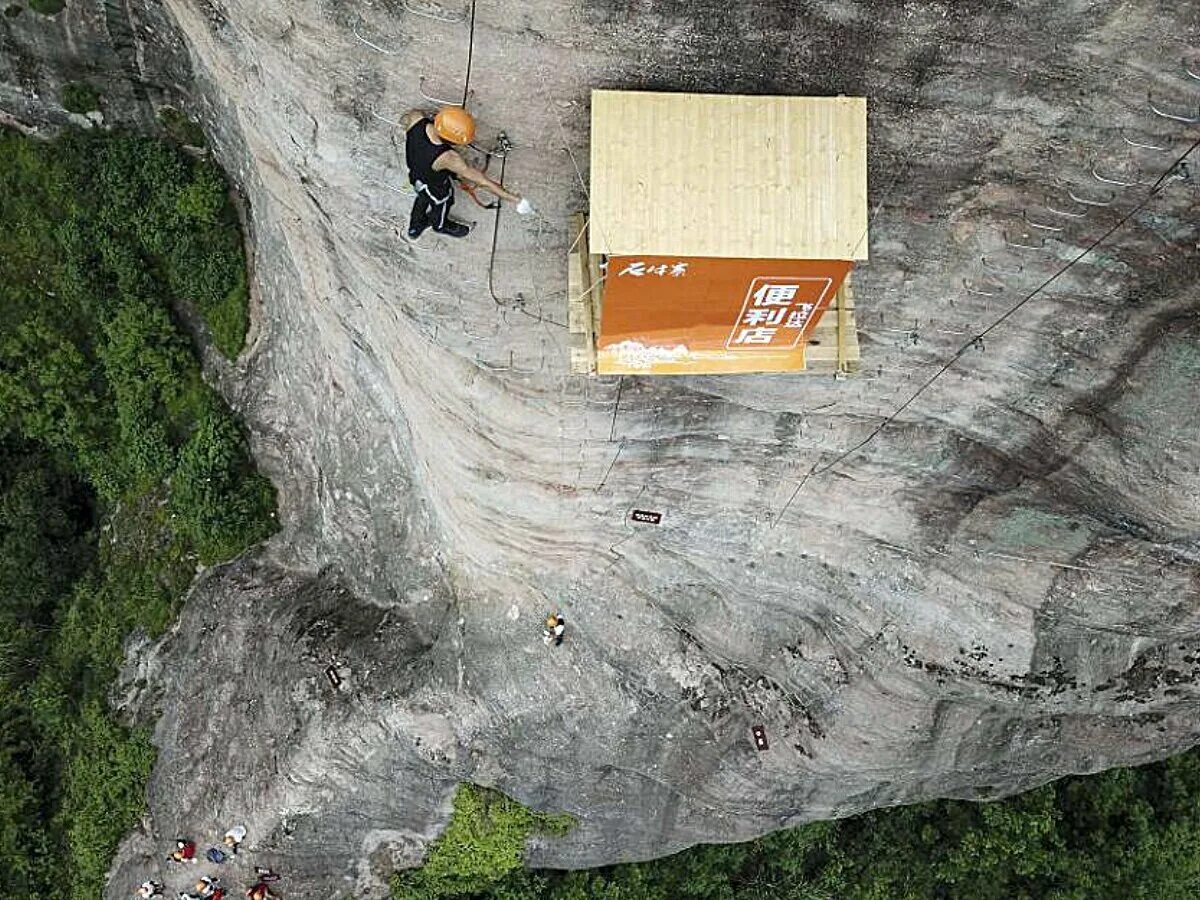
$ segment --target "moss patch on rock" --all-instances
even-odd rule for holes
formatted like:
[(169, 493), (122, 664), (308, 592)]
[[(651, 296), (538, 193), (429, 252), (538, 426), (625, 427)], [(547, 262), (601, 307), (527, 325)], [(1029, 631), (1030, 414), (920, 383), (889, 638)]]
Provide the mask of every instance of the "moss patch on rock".
[(100, 108), (101, 102), (101, 94), (92, 86), (84, 82), (69, 82), (63, 86), (61, 97), (63, 107), (70, 113), (84, 114)]
[(203, 131), (199, 124), (180, 111), (172, 107), (163, 107), (158, 114), (158, 119), (172, 140), (189, 147), (205, 147), (207, 142)]

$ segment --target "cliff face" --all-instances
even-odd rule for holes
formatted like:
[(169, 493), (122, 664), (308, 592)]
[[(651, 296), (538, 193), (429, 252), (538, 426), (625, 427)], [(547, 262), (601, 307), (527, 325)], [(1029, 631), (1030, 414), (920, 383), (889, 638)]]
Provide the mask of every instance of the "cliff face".
[(70, 3), (53, 17), (37, 13), (23, 0), (4, 3), (0, 23), (0, 124), (27, 127), (87, 125), (82, 116), (73, 116), (62, 108), (60, 101), (63, 84), (87, 81), (103, 93), (103, 111), (108, 122), (141, 129), (154, 126), (155, 109), (189, 95), (192, 79), (183, 39), (161, 3), (120, 0), (100, 0), (94, 3)]
[[(782, 826), (934, 797), (994, 798), (1067, 774), (1150, 760), (1192, 746), (1200, 735), (1200, 451), (1197, 182), (1179, 177), (1150, 188), (1200, 131), (1150, 110), (1196, 116), (1200, 12), (1151, 0), (940, 3), (480, 2), (471, 88), (484, 144), (503, 129), (517, 145), (505, 173), (542, 211), (533, 222), (503, 214), (489, 297), (490, 216), (461, 199), (457, 212), (479, 224), (469, 241), (401, 239), (410, 201), (391, 123), (428, 96), (460, 99), (468, 33), (461, 4), (419, 1), (126, 0), (50, 19), (4, 18), (3, 109), (27, 122), (59, 122), (48, 88), (84, 64), (113, 87), (110, 117), (145, 122), (163, 96), (185, 95), (249, 202), (260, 330), (238, 365), (210, 367), (253, 428), (256, 457), (280, 487), (285, 531), (258, 555), (202, 574), (173, 633), (132, 655), (121, 702), (155, 727), (159, 751), (146, 827), (121, 848), (108, 897), (158, 868), (163, 840), (248, 823), (257, 856), (289, 874), (290, 898), (374, 896), (393, 867), (413, 863), (445, 823), (456, 782), (491, 784), (531, 806), (575, 814), (578, 828), (531, 850), (536, 865), (580, 866), (661, 855), (695, 842), (745, 839)], [(586, 378), (567, 376), (565, 265), (567, 215), (585, 206), (588, 89), (598, 87), (864, 95), (870, 99), (872, 260), (855, 274), (865, 367), (858, 377)], [(1113, 233), (959, 359), (859, 452), (806, 479), (868, 436), (962, 347), (1116, 224)], [(563, 647), (543, 647), (539, 622), (556, 605), (570, 623)], [(633, 506), (663, 513), (658, 527), (630, 522)], [(771, 749), (757, 753), (749, 729), (765, 725)]]

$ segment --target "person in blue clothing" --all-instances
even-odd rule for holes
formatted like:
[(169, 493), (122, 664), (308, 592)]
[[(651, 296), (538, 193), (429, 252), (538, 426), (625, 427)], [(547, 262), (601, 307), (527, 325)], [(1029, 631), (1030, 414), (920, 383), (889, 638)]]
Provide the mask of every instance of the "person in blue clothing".
[(454, 200), (454, 179), (460, 180), (485, 189), (502, 199), (517, 204), (517, 212), (523, 215), (531, 214), (534, 208), (528, 201), (489, 177), (482, 171), (468, 164), (455, 147), (470, 145), (474, 138), (476, 126), (473, 117), (461, 106), (446, 106), (431, 117), (426, 111), (413, 110), (402, 116), (400, 123), (405, 133), (405, 147), (409, 178), (416, 191), (408, 232), (409, 239), (416, 239), (430, 226), (436, 232), (454, 237), (465, 237), (471, 229), (466, 225), (448, 218)]

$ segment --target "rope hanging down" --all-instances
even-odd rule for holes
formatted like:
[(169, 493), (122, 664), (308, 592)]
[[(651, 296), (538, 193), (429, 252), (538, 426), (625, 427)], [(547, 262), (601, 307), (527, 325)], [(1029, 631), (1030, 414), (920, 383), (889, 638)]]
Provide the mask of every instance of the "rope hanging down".
[(865, 438), (824, 465), (815, 465), (800, 481), (786, 503), (772, 521), (772, 529), (781, 520), (808, 481), (814, 476), (826, 473), (868, 445), (964, 356), (969, 351), (1031, 301), (1042, 293), (1074, 266), (1095, 250), (1136, 215), (1143, 210), (1150, 201), (1159, 194), (1170, 178), (1184, 166), (1193, 152), (1200, 148), (1200, 139), (1196, 139), (1159, 177), (1141, 201), (1106, 231), (989, 325), (981, 332), (964, 344), (932, 375), (923, 383), (898, 407), (878, 424)]
[[(501, 298), (495, 291), (495, 269), (502, 202), (498, 197), (494, 206), (495, 215), (488, 265), (488, 287), (490, 295), (497, 306), (516, 309), (520, 313), (537, 322), (551, 324), (565, 329), (567, 325), (539, 314), (535, 315), (524, 309), (522, 305), (524, 298), (519, 294), (515, 298), (508, 300)], [(469, 17), (468, 52), (463, 82), (462, 107), (466, 109), (470, 93), (474, 45), (475, 41), (477, 0), (472, 0)], [(488, 157), (499, 156), (501, 162), (498, 183), (504, 184), (507, 156), (512, 147), (503, 142), (496, 150), (484, 151)], [(484, 208), (493, 208), (490, 203)]]
[(475, 36), (476, 8), (476, 0), (472, 0), (471, 5), (469, 21), (469, 30), (468, 53), (464, 78), (463, 95), (461, 106), (466, 109), (469, 95), (471, 75), (473, 62), (473, 52)]

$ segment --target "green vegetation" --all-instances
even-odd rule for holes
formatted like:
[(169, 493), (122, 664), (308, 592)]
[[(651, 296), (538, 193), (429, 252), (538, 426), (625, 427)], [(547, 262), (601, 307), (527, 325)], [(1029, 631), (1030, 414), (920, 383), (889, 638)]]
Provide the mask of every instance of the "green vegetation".
[(206, 143), (204, 132), (198, 124), (180, 111), (172, 107), (163, 107), (158, 114), (158, 119), (171, 139), (186, 146), (195, 147), (204, 147)]
[(29, 6), (33, 11), (44, 15), (51, 16), (55, 15), (60, 12), (65, 8), (65, 0), (29, 0)]
[(82, 82), (68, 82), (62, 88), (62, 102), (64, 109), (71, 113), (84, 114), (101, 108), (101, 98), (99, 92), (89, 84)]
[(240, 237), (220, 173), (157, 141), (77, 132), (48, 144), (0, 131), (0, 899), (91, 900), (97, 897), (117, 842), (144, 812), (144, 786), (154, 757), (147, 730), (126, 728), (111, 714), (108, 697), (131, 632), (157, 635), (167, 627), (198, 565), (234, 556), (273, 530), (274, 491), (253, 471), (242, 430), (218, 396), (203, 382), (196, 358), (175, 316), (186, 305), (201, 311), (222, 350), (237, 353), (245, 330), (227, 309), (229, 298), (245, 297)]
[[(812, 824), (741, 844), (697, 847), (666, 859), (583, 872), (539, 872), (512, 867), (488, 883), (482, 873), (457, 891), (414, 896), (473, 898), (479, 900), (875, 900), (1107, 900), (1111, 898), (1186, 900), (1200, 896), (1200, 752), (1193, 751), (1162, 763), (1064, 780), (1007, 800), (989, 803), (946, 801), (882, 810), (845, 820)], [(477, 857), (468, 831), (465, 850), (455, 850), (473, 870)], [(437, 861), (442, 870), (456, 862), (448, 853)], [(426, 869), (444, 845), (441, 839)], [(437, 884), (455, 884), (443, 875)]]
[(526, 840), (534, 832), (558, 835), (566, 833), (573, 823), (571, 816), (536, 813), (498, 792), (468, 784), (459, 786), (453, 802), (453, 816), (446, 830), (432, 846), (424, 867), (400, 873), (393, 880), (393, 897), (397, 900), (435, 900), (448, 897), (467, 896), (485, 890), (506, 875), (522, 867)]

